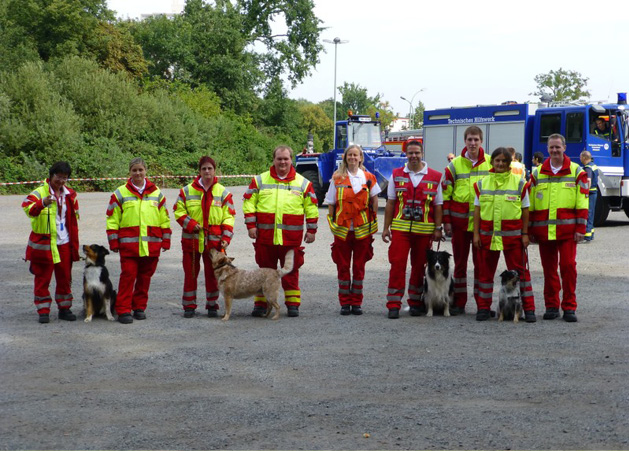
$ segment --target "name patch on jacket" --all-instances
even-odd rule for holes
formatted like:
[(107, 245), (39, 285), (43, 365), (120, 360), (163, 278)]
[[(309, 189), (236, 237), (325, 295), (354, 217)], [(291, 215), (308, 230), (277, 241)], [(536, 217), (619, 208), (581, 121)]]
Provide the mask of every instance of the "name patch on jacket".
[(301, 196), (302, 194), (302, 192), (298, 190), (290, 190), (291, 194), (298, 196)]
[(576, 188), (576, 183), (574, 182), (566, 182), (564, 185), (565, 188)]

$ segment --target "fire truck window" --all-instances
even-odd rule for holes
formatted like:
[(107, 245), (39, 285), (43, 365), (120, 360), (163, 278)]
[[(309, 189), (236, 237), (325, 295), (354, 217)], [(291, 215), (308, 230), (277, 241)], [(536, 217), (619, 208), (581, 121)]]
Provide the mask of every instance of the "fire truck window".
[(548, 137), (553, 134), (561, 132), (561, 112), (556, 114), (546, 114), (541, 116), (540, 125), (540, 132), (539, 141), (544, 143), (548, 141)]
[(568, 113), (566, 116), (566, 142), (571, 143), (579, 143), (583, 141), (584, 121), (584, 113), (580, 112), (574, 113)]
[(347, 137), (347, 130), (345, 126), (343, 125), (337, 125), (336, 140), (336, 144), (335, 148), (338, 149), (343, 149), (346, 147)]

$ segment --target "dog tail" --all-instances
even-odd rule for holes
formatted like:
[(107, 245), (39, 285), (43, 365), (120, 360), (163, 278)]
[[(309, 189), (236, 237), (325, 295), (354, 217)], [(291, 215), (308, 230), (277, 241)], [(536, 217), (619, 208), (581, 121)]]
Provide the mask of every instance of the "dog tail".
[(280, 269), (278, 270), (281, 278), (293, 271), (294, 267), (294, 250), (292, 249), (286, 253), (284, 266)]

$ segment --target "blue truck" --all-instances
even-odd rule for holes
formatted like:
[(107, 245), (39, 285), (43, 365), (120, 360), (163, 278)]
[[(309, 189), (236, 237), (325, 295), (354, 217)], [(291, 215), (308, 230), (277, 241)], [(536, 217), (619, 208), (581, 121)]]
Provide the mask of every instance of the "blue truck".
[[(589, 150), (599, 171), (598, 195), (595, 216), (595, 226), (604, 223), (610, 211), (623, 210), (629, 218), (629, 110), (626, 103), (626, 93), (619, 93), (617, 103), (563, 104), (552, 104), (548, 105), (526, 104), (481, 105), (470, 107), (457, 107), (425, 111), (423, 134), (426, 160), (429, 166), (441, 171), (447, 164), (446, 155), (451, 152), (458, 156), (464, 145), (464, 131), (470, 124), (482, 128), (484, 135), (483, 147), (489, 153), (499, 146), (513, 147), (524, 156), (524, 163), (530, 171), (534, 153), (539, 151), (548, 156), (546, 145), (549, 135), (560, 132), (566, 139), (566, 154), (575, 162), (580, 163), (580, 153), (584, 150)], [(596, 120), (604, 122), (606, 133), (597, 132)]]
[(350, 114), (347, 119), (335, 122), (335, 144), (333, 150), (323, 153), (316, 153), (312, 152), (311, 146), (307, 146), (307, 150), (295, 156), (295, 165), (296, 171), (312, 182), (315, 191), (320, 205), (322, 205), (333, 173), (338, 167), (342, 159), (344, 150), (351, 144), (356, 144), (362, 147), (365, 159), (364, 164), (367, 170), (375, 175), (380, 186), (384, 193), (393, 169), (404, 165), (407, 159), (398, 153), (387, 150), (383, 144), (380, 122), (367, 115), (354, 115)]

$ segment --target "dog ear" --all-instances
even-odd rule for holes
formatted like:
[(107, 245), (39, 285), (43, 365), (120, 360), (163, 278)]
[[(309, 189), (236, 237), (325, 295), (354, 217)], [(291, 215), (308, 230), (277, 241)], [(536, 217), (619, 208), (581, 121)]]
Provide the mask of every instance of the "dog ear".
[(104, 247), (102, 247), (103, 253), (104, 255), (108, 255), (111, 253)]
[(227, 259), (228, 259), (230, 263), (234, 261), (235, 257), (227, 257)]

